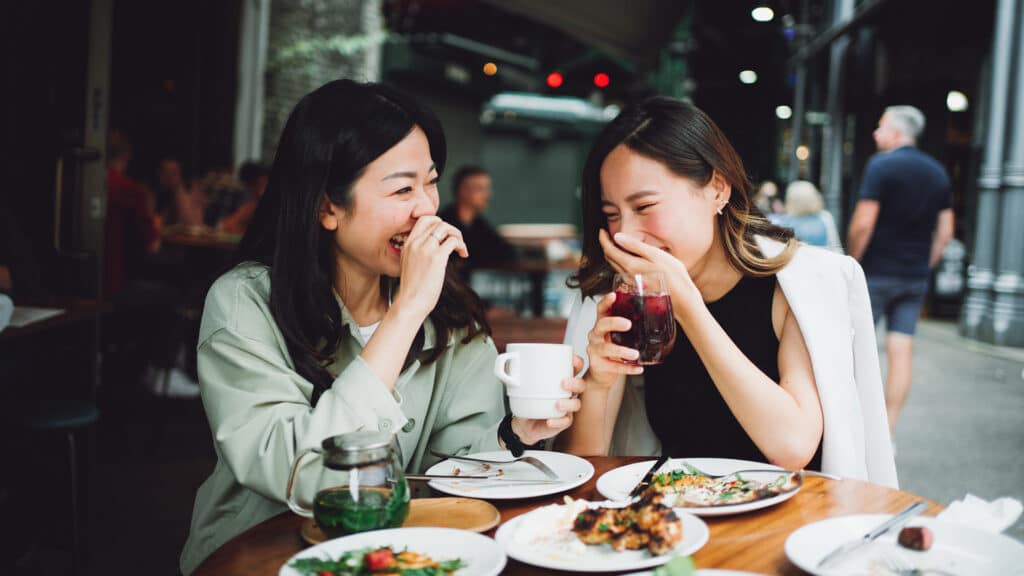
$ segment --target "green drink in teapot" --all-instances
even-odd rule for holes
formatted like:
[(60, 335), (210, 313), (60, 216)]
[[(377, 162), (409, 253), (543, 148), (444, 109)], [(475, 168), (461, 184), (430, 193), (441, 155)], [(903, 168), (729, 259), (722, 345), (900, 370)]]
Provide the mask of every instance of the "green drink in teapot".
[[(359, 532), (400, 526), (408, 516), (410, 495), (403, 469), (401, 451), (396, 439), (390, 434), (366, 431), (348, 433), (325, 439), (320, 447), (303, 450), (295, 460), (287, 487), (287, 499), (290, 508), (299, 515), (314, 518), (317, 524), (328, 537), (335, 538)], [(312, 509), (305, 507), (296, 500), (294, 493), (301, 462), (310, 453), (320, 454), (322, 468), (319, 472), (319, 485), (312, 503)], [(304, 469), (302, 475), (316, 474), (313, 469)]]

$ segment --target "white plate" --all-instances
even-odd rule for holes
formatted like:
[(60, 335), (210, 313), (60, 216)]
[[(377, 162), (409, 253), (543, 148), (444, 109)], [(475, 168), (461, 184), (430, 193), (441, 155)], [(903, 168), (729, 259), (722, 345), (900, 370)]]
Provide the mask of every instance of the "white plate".
[(968, 576), (1024, 575), (1024, 545), (1004, 535), (985, 532), (964, 526), (926, 517), (915, 518), (909, 526), (927, 526), (934, 533), (934, 543), (928, 551), (913, 551), (898, 545), (895, 532), (884, 535), (827, 570), (818, 570), (817, 563), (838, 546), (861, 536), (887, 519), (892, 515), (851, 515), (823, 520), (802, 527), (791, 534), (785, 542), (785, 552), (791, 562), (807, 572), (822, 576), (834, 576), (872, 573), (887, 574), (882, 563), (885, 556), (898, 556), (916, 568), (944, 570), (952, 574)]
[[(559, 452), (541, 451), (526, 451), (525, 455), (536, 457), (553, 470), (562, 482), (534, 484), (483, 480), (430, 480), (429, 486), (441, 492), (456, 496), (493, 500), (522, 499), (562, 493), (586, 483), (594, 474), (594, 468), (590, 463), (580, 457)], [(428, 469), (426, 474), (450, 475), (457, 467), (462, 475), (493, 474), (498, 469), (503, 470), (502, 479), (528, 479), (547, 480), (546, 476), (531, 465), (520, 462), (509, 464), (491, 465), (486, 473), (481, 464), (452, 460), (444, 460)], [(509, 451), (494, 451), (467, 455), (473, 457), (495, 460), (510, 460), (514, 458)]]
[[(738, 572), (734, 570), (717, 570), (705, 568), (706, 569), (698, 570), (696, 576), (761, 576), (763, 575), (752, 572)], [(654, 576), (653, 572), (648, 571), (646, 572), (635, 572), (625, 576)]]
[(295, 555), (280, 569), (279, 576), (301, 576), (299, 572), (288, 566), (296, 559), (313, 557), (325, 559), (337, 559), (345, 552), (373, 547), (390, 546), (397, 551), (407, 549), (414, 552), (425, 554), (438, 561), (459, 558), (464, 562), (464, 567), (455, 572), (456, 576), (492, 576), (500, 574), (506, 563), (506, 557), (501, 547), (494, 540), (474, 532), (445, 528), (414, 527), (380, 530), (360, 533), (328, 541), (307, 549)]
[[(730, 570), (710, 569), (698, 569), (695, 576), (764, 576), (759, 574), (748, 572)], [(626, 576), (654, 576), (654, 571), (645, 571), (641, 572), (632, 573)]]
[[(683, 524), (683, 538), (671, 553), (655, 556), (646, 550), (629, 550), (617, 552), (607, 545), (587, 545), (582, 543), (570, 528), (578, 512), (569, 505), (549, 505), (516, 517), (502, 525), (494, 537), (512, 559), (538, 567), (579, 572), (603, 572), (637, 570), (658, 566), (665, 563), (675, 556), (691, 554), (703, 547), (709, 537), (709, 529), (701, 519), (680, 509), (675, 509)], [(589, 505), (617, 505), (611, 502), (600, 502)]]
[[(626, 465), (608, 471), (598, 479), (597, 489), (600, 494), (612, 501), (624, 501), (629, 499), (629, 494), (655, 462), (654, 460)], [(781, 468), (761, 462), (732, 459), (714, 458), (674, 458), (667, 461), (660, 470), (664, 472), (682, 469), (685, 462), (709, 474), (725, 474), (740, 470), (754, 470), (777, 471)], [(772, 506), (790, 498), (798, 492), (800, 488), (774, 497), (741, 504), (701, 508), (697, 507), (685, 507), (686, 512), (701, 516), (721, 516), (742, 513)]]

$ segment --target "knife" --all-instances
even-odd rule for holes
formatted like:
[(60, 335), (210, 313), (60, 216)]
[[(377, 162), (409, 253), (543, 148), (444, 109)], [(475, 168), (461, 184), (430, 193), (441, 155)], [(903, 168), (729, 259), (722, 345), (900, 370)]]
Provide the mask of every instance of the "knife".
[(859, 538), (841, 545), (824, 557), (817, 565), (819, 569), (834, 563), (889, 531), (903, 526), (911, 519), (926, 510), (928, 505), (923, 501), (917, 501)]
[(654, 464), (642, 478), (639, 483), (635, 486), (629, 494), (629, 498), (633, 498), (640, 495), (643, 491), (650, 483), (655, 473), (666, 463), (670, 456), (663, 455), (656, 460)]
[(438, 479), (443, 480), (489, 480), (498, 483), (539, 484), (564, 484), (562, 480), (535, 479), (523, 478), (509, 478), (491, 475), (451, 475), (429, 474), (427, 475), (405, 475), (406, 480), (421, 481), (426, 481)]

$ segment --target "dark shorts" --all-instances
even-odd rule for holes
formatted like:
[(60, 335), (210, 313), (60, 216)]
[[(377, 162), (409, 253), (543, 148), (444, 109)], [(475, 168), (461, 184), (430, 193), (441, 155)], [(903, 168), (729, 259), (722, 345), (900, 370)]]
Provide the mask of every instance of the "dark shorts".
[(868, 276), (867, 281), (874, 321), (876, 325), (882, 317), (886, 317), (886, 324), (888, 332), (895, 332), (910, 335), (914, 335), (922, 304), (927, 293), (929, 283), (927, 278), (907, 278), (891, 276)]

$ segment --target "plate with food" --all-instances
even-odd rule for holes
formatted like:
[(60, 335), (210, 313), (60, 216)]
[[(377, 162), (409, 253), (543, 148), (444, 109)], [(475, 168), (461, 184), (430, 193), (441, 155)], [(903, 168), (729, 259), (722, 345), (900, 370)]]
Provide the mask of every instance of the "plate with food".
[(731, 570), (711, 569), (697, 569), (690, 557), (676, 557), (665, 564), (651, 571), (635, 572), (626, 576), (763, 576), (758, 574), (749, 572)]
[(506, 563), (506, 557), (501, 547), (492, 539), (473, 532), (444, 528), (398, 528), (359, 533), (325, 542), (302, 551), (291, 558), (279, 571), (279, 576), (402, 576), (492, 576), (500, 574)]
[(919, 517), (912, 520), (900, 531), (893, 530), (821, 569), (818, 565), (824, 557), (843, 544), (862, 538), (864, 534), (888, 520), (892, 515), (865, 515), (835, 517), (808, 524), (791, 533), (785, 543), (785, 553), (792, 563), (808, 573), (823, 576), (839, 576), (869, 574), (883, 575), (919, 573), (923, 575), (969, 576), (1024, 575), (1024, 544), (1006, 536), (928, 517)]
[(508, 521), (499, 528), (495, 538), (511, 558), (537, 567), (580, 572), (604, 572), (638, 570), (659, 566), (680, 555), (688, 555), (700, 549), (708, 541), (709, 529), (701, 519), (682, 510), (668, 507), (661, 503), (661, 496), (654, 496), (630, 504), (566, 499), (565, 504), (555, 504), (539, 508)]
[[(523, 455), (538, 460), (558, 478), (554, 481), (535, 466), (523, 461), (512, 462), (513, 457), (508, 450), (464, 455), (467, 457), (492, 461), (488, 463), (461, 460), (457, 457), (443, 460), (426, 470), (428, 475), (457, 476), (452, 479), (435, 479), (428, 482), (431, 488), (450, 495), (488, 500), (524, 499), (563, 493), (587, 482), (594, 474), (594, 467), (586, 460), (574, 455), (558, 452), (529, 450)], [(458, 476), (487, 476), (487, 479), (459, 479)]]
[[(803, 473), (783, 469), (761, 462), (714, 458), (669, 459), (651, 478), (645, 492), (662, 493), (665, 497), (665, 504), (673, 507), (684, 508), (690, 513), (701, 516), (717, 516), (741, 513), (772, 506), (793, 497), (802, 488)], [(654, 460), (626, 465), (606, 472), (597, 480), (598, 492), (612, 501), (628, 501), (630, 493), (654, 464)]]

